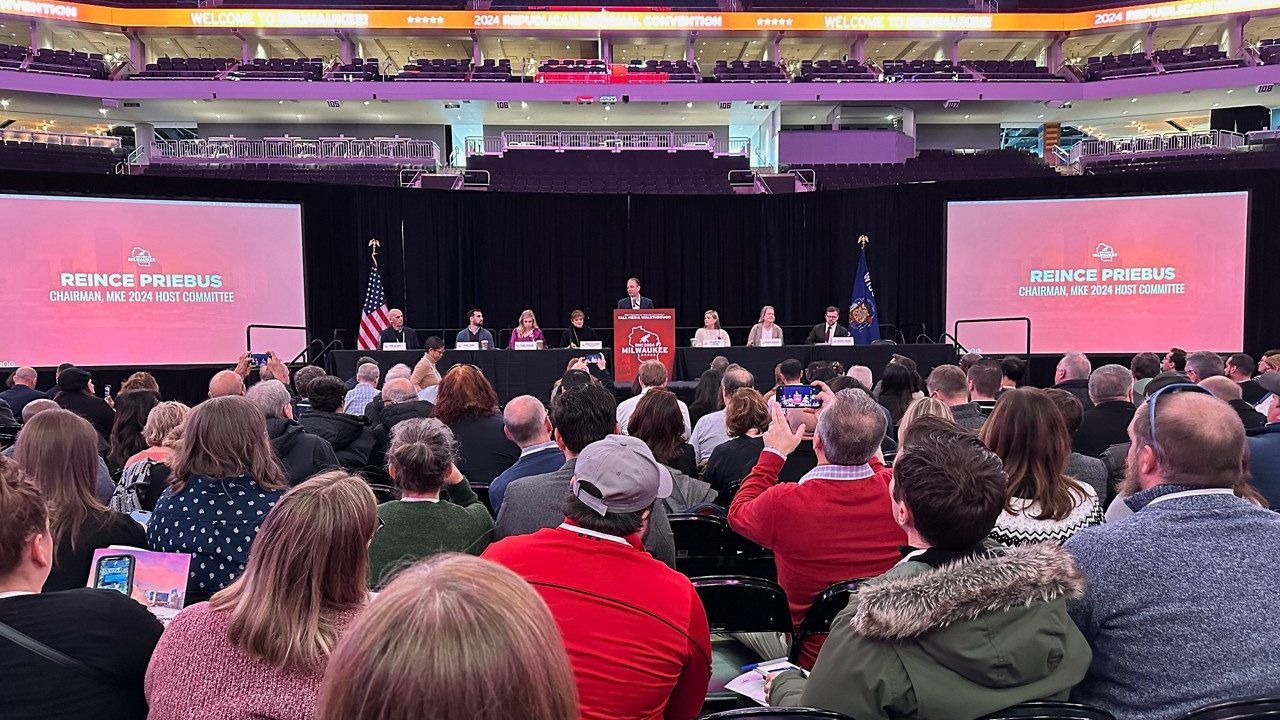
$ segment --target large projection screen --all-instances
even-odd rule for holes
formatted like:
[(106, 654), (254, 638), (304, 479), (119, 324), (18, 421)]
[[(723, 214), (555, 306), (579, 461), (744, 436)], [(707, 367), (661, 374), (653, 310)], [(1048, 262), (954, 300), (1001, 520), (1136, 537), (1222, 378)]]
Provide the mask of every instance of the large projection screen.
[[(305, 326), (301, 209), (297, 204), (195, 202), (52, 196), (0, 195), (0, 226), (5, 234), (5, 259), (0, 264), (0, 305), (5, 311), (5, 330), (0, 335), (0, 363), (47, 367), (68, 361), (82, 366), (140, 366), (233, 363), (246, 346), (246, 325), (255, 324)], [(287, 362), (306, 345), (305, 330), (254, 331), (254, 351), (274, 350)]]
[(1226, 352), (1242, 350), (1248, 210), (1248, 192), (947, 203), (946, 323), (967, 349), (988, 354), (1022, 353), (1026, 350), (1026, 323), (955, 323), (961, 320), (1006, 317), (1031, 318), (1031, 353), (1131, 353), (1162, 350), (1172, 346)]

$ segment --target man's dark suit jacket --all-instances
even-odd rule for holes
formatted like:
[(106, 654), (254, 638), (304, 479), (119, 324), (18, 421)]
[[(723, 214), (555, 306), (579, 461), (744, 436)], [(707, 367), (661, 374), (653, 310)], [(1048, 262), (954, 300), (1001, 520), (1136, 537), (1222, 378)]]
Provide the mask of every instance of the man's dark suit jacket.
[[(640, 309), (654, 309), (654, 302), (649, 298), (642, 296), (640, 298)], [(617, 307), (619, 309), (631, 309), (631, 299), (629, 296), (623, 298), (618, 302)]]
[(404, 326), (399, 331), (390, 327), (384, 329), (380, 335), (380, 346), (389, 342), (406, 342), (406, 349), (420, 349), (421, 345), (419, 344), (417, 335), (414, 329)]
[[(812, 345), (826, 342), (826, 322), (814, 325), (806, 340), (806, 344)], [(846, 327), (837, 322), (834, 327), (833, 337), (847, 337), (850, 333)]]
[(1073, 451), (1091, 457), (1099, 457), (1110, 445), (1128, 442), (1127, 428), (1135, 413), (1135, 406), (1131, 402), (1121, 400), (1104, 402), (1084, 412), (1080, 426), (1074, 436)]

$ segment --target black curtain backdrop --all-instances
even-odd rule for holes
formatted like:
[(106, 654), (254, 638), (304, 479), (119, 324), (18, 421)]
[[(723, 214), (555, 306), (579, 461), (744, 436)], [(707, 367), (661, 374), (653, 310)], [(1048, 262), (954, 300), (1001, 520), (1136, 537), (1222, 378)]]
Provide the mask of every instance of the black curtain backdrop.
[[(372, 236), (381, 240), (380, 262), (389, 304), (404, 306), (410, 327), (459, 328), (469, 307), (481, 307), (491, 328), (511, 327), (524, 308), (534, 309), (543, 327), (565, 327), (570, 310), (584, 308), (596, 327), (605, 329), (628, 276), (640, 277), (644, 294), (678, 310), (678, 325), (700, 325), (703, 310), (717, 308), (723, 325), (751, 325), (763, 304), (773, 304), (783, 325), (817, 323), (827, 305), (848, 307), (857, 259), (857, 235), (869, 235), (868, 256), (882, 321), (904, 327), (911, 341), (922, 325), (933, 338), (943, 331), (946, 201), (1244, 190), (1252, 191), (1244, 349), (1256, 353), (1280, 343), (1280, 297), (1269, 291), (1280, 263), (1277, 247), (1277, 210), (1280, 206), (1280, 172), (1252, 171), (1248, 173), (1165, 173), (907, 185), (872, 189), (771, 196), (656, 196), (517, 194), (354, 187), (137, 176), (93, 176), (13, 171), (0, 178), (2, 191), (184, 199), (297, 202), (303, 205), (308, 318), (312, 336), (328, 341), (339, 328), (353, 338), (369, 268), (367, 241)], [(1169, 344), (1177, 344), (1180, 329), (1197, 322), (1197, 308), (1169, 305)], [(1088, 333), (1089, 318), (1081, 318), (1081, 334)]]

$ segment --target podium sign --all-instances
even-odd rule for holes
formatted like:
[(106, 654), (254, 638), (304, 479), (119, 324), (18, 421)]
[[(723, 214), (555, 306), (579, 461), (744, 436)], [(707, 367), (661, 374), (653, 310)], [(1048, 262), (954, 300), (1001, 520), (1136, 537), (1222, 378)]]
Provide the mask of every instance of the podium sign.
[(659, 360), (666, 366), (669, 376), (673, 376), (676, 340), (674, 309), (614, 310), (614, 374), (617, 381), (630, 382), (636, 377), (640, 364), (649, 360)]

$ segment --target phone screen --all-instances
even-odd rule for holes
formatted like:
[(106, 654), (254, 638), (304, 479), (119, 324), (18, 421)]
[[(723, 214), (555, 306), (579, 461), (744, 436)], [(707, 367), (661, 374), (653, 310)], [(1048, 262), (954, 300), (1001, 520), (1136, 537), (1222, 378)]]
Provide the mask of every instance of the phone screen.
[(602, 355), (598, 353), (590, 354), (583, 357), (583, 360), (588, 363), (594, 363), (598, 362), (602, 359)]
[(126, 595), (130, 595), (132, 588), (132, 578), (135, 559), (131, 556), (123, 555), (101, 557), (98, 561), (94, 588), (113, 590)]
[(783, 409), (808, 408), (815, 409), (820, 406), (819, 389), (806, 385), (784, 385), (776, 389), (776, 400)]
[(251, 353), (251, 364), (256, 367), (262, 367), (266, 365), (269, 359), (269, 353)]

